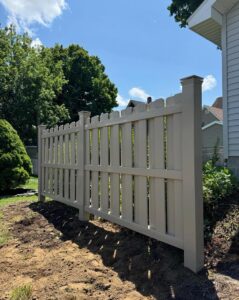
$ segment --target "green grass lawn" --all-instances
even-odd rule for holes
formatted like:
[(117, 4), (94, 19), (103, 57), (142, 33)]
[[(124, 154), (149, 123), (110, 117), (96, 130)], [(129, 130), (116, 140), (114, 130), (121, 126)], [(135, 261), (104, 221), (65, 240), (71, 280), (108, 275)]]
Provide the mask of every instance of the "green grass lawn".
[(20, 188), (29, 189), (36, 190), (37, 192), (38, 186), (38, 177), (31, 177), (28, 182), (24, 185), (20, 186)]
[[(26, 195), (21, 196), (17, 196), (11, 195), (12, 196), (7, 195), (5, 196), (0, 196), (0, 208), (1, 208), (7, 205), (17, 203), (15, 202), (28, 201), (37, 201), (37, 195), (26, 196)], [(37, 191), (38, 187), (38, 178), (36, 177), (31, 177), (27, 183), (26, 184), (19, 187), (27, 190), (33, 190)]]

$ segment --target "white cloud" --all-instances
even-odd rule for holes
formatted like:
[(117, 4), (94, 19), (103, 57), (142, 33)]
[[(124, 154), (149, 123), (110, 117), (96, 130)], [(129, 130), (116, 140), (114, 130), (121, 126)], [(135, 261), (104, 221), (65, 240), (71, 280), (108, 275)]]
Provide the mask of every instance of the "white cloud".
[(213, 89), (217, 86), (217, 82), (216, 78), (212, 75), (207, 75), (204, 79), (202, 86), (202, 91), (205, 92)]
[(42, 46), (43, 45), (40, 39), (39, 38), (35, 38), (37, 39), (32, 40), (31, 45), (32, 48), (38, 48)]
[(124, 98), (119, 94), (118, 93), (116, 100), (119, 106), (126, 106), (128, 104), (128, 100)]
[(144, 101), (146, 101), (149, 96), (150, 98), (150, 95), (148, 94), (142, 89), (138, 87), (133, 87), (133, 88), (129, 90), (129, 94), (130, 96), (138, 99)]
[(63, 10), (67, 7), (66, 0), (0, 0), (0, 4), (2, 4), (8, 13), (8, 23), (12, 23), (16, 25), (17, 29), (27, 31), (31, 34), (32, 33), (31, 29), (31, 25), (38, 23), (42, 25), (47, 26), (51, 24), (55, 18), (61, 15)]

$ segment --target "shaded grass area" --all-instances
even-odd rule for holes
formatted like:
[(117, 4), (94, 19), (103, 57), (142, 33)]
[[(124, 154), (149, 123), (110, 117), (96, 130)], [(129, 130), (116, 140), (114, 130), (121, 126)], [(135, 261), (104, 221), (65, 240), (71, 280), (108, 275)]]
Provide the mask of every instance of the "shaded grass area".
[(26, 184), (19, 187), (21, 188), (29, 190), (33, 190), (37, 191), (38, 187), (38, 177), (34, 177), (32, 176)]
[[(0, 198), (0, 209), (5, 206), (11, 204), (24, 201), (30, 201), (32, 202), (37, 200), (37, 195), (27, 195), (28, 192), (37, 192), (38, 186), (38, 178), (36, 177), (31, 177), (28, 182), (24, 185), (19, 186), (19, 188), (17, 188), (11, 191), (5, 195), (1, 195)], [(22, 197), (21, 195), (22, 193)]]

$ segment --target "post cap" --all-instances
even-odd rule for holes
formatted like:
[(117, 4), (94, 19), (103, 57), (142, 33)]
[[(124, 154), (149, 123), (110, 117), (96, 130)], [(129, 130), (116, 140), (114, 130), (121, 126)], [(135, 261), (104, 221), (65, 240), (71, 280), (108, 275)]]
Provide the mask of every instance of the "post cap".
[(91, 114), (91, 112), (87, 111), (82, 111), (78, 112), (79, 117), (81, 115), (86, 115), (90, 116)]
[(87, 111), (80, 111), (79, 113), (78, 111), (79, 120), (85, 122), (87, 119), (88, 118), (91, 116), (91, 112)]
[(202, 84), (204, 79), (202, 77), (195, 75), (194, 75), (187, 77), (183, 78), (180, 80), (182, 85), (190, 83), (198, 83)]

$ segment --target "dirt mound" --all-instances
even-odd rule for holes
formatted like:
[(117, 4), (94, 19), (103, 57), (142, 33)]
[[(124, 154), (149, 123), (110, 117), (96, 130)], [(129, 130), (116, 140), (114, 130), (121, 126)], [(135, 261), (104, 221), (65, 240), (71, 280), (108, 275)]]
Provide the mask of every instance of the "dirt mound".
[[(195, 299), (236, 299), (239, 293), (238, 274), (238, 237), (236, 233), (234, 239), (223, 248), (220, 244), (225, 236), (225, 231), (219, 231), (227, 228), (219, 222), (216, 226), (214, 235), (208, 238), (206, 251), (207, 255), (206, 267), (198, 276), (183, 267), (183, 255), (182, 251), (107, 222), (99, 220), (93, 220), (87, 223), (78, 221), (78, 212), (74, 209), (53, 201), (44, 203), (22, 203), (6, 207), (3, 211), (4, 217), (12, 237), (9, 242), (0, 248), (0, 299), (8, 299), (10, 291), (14, 288), (25, 283), (30, 283), (33, 289), (33, 298), (42, 300), (65, 299), (71, 300), (76, 299), (126, 299), (130, 300), (151, 299)], [(238, 216), (228, 213), (228, 220), (234, 220)]]

